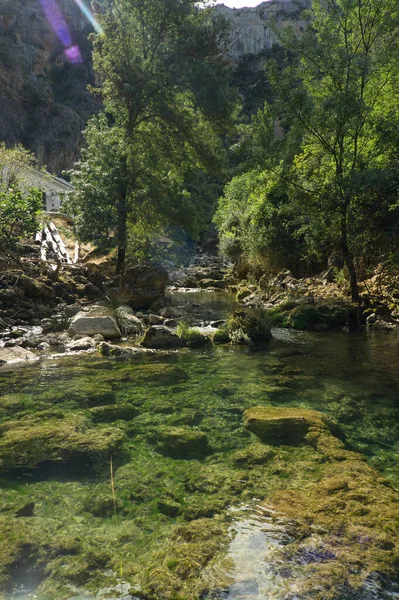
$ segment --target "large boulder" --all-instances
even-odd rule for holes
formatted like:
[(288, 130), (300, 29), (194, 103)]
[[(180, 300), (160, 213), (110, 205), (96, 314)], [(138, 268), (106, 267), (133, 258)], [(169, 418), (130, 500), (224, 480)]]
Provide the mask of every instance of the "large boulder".
[(168, 273), (162, 266), (149, 264), (141, 264), (128, 268), (126, 271), (116, 293), (121, 295), (126, 303), (130, 305), (133, 309), (148, 309), (153, 303), (164, 295), (168, 278)]
[(105, 314), (101, 314), (82, 312), (80, 312), (73, 317), (69, 327), (69, 334), (72, 335), (92, 336), (96, 334), (100, 334), (107, 339), (121, 338), (121, 333), (116, 320), (113, 316)]
[(24, 361), (33, 360), (37, 359), (37, 356), (31, 351), (26, 349), (19, 346), (12, 347), (6, 347), (0, 348), (0, 365), (7, 364)]
[(174, 348), (178, 347), (182, 345), (180, 338), (168, 328), (163, 326), (151, 326), (145, 331), (143, 339), (141, 343), (142, 346), (148, 348)]

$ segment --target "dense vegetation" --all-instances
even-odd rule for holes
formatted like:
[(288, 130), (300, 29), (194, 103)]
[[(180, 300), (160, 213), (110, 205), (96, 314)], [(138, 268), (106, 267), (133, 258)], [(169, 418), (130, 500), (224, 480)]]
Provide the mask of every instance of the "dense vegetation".
[(267, 61), (266, 75), (273, 92), (272, 97), (242, 130), (240, 138), (233, 149), (241, 158), (237, 173), (227, 185), (215, 217), (220, 234), (222, 251), (237, 262), (272, 270), (286, 266), (303, 274), (323, 268), (328, 263), (347, 269), (353, 301), (359, 301), (358, 277), (379, 260), (396, 260), (399, 229), (397, 147), (398, 15), (398, 1), (350, 0), (315, 0), (308, 15), (308, 29), (300, 39), (288, 30), (284, 33), (282, 43), (287, 53), (283, 68), (281, 58)]
[(38, 230), (40, 212), (42, 208), (42, 193), (34, 184), (32, 180), (32, 170), (35, 165), (34, 156), (22, 147), (16, 147), (12, 149), (7, 149), (4, 144), (0, 144), (0, 243), (1, 247), (12, 246), (17, 240), (33, 234)]
[(181, 225), (195, 236), (204, 227), (215, 200), (214, 185), (223, 168), (224, 155), (221, 137), (231, 125), (235, 94), (230, 85), (230, 68), (222, 50), (227, 29), (206, 10), (198, 10), (192, 0), (177, 3), (171, 0), (154, 0), (150, 3), (139, 0), (116, 0), (111, 10), (105, 10), (102, 21), (105, 33), (94, 41), (94, 64), (103, 81), (101, 92), (106, 112), (89, 123), (85, 133), (86, 146), (71, 176), (76, 192), (70, 207), (78, 216), (77, 228), (82, 238), (118, 248), (117, 273), (123, 270), (128, 240), (146, 230), (153, 230), (164, 223)]

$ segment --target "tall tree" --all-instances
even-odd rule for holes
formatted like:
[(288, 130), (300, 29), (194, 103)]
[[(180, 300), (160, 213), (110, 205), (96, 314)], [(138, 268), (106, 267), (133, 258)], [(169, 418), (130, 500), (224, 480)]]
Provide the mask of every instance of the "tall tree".
[(275, 69), (272, 78), (281, 102), (279, 112), (283, 104), (287, 125), (302, 130), (301, 151), (294, 159), (291, 178), (297, 192), (301, 187), (300, 199), (315, 213), (325, 212), (339, 241), (340, 251), (349, 272), (352, 298), (355, 303), (359, 301), (358, 281), (355, 264), (355, 233), (365, 213), (364, 207), (370, 205), (367, 201), (368, 178), (363, 175), (368, 169), (373, 180), (373, 199), (376, 195), (376, 172), (381, 180), (381, 195), (387, 188), (387, 180), (396, 168), (391, 159), (392, 137), (383, 135), (387, 121), (394, 120), (397, 125), (398, 49), (399, 0), (314, 0), (309, 14), (310, 26), (299, 41), (293, 34), (285, 36), (285, 45), (295, 52), (298, 58), (295, 64), (285, 69), (282, 75)]
[[(91, 152), (90, 145), (96, 138), (106, 159), (112, 161), (117, 173), (112, 182), (113, 227), (116, 231), (118, 254), (117, 273), (123, 270), (127, 241), (127, 221), (136, 219), (146, 213), (154, 218), (161, 215), (171, 221), (187, 222), (192, 211), (188, 210), (190, 193), (183, 190), (187, 172), (195, 168), (215, 175), (223, 165), (223, 152), (220, 135), (230, 126), (235, 97), (229, 85), (229, 62), (224, 58), (223, 47), (226, 29), (223, 23), (211, 17), (207, 10), (199, 10), (192, 0), (115, 0), (105, 5), (102, 20), (104, 35), (96, 37), (94, 45), (94, 65), (102, 80), (102, 94), (106, 111), (113, 121), (109, 127), (104, 119), (90, 125), (86, 136), (88, 144), (85, 157), (75, 170), (73, 181), (78, 190), (79, 203), (83, 210), (90, 197), (77, 171), (94, 173), (95, 151)], [(104, 143), (96, 134), (104, 131)], [(112, 146), (107, 150), (105, 140), (109, 140)]]

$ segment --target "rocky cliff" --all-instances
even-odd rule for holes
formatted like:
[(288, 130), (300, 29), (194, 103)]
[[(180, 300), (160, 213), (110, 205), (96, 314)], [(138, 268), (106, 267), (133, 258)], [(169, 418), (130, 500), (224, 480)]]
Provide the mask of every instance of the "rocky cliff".
[[(231, 22), (232, 30), (229, 51), (230, 55), (234, 61), (238, 62), (248, 55), (257, 55), (272, 48), (273, 45), (280, 43), (277, 32), (290, 24), (299, 35), (305, 24), (300, 14), (311, 6), (311, 0), (269, 0), (253, 8), (232, 9), (222, 5), (217, 5), (216, 10), (223, 15)], [(275, 29), (271, 26), (274, 21)]]
[[(56, 174), (72, 165), (79, 151), (82, 130), (88, 117), (100, 109), (99, 102), (87, 90), (87, 84), (96, 85), (96, 80), (91, 61), (91, 46), (87, 35), (93, 30), (73, 0), (57, 0), (66, 21), (72, 43), (79, 46), (84, 62), (72, 64), (66, 59), (63, 46), (45, 17), (40, 0), (0, 0), (0, 140), (10, 145), (21, 143), (35, 153), (40, 163)], [(270, 0), (254, 8), (230, 9), (220, 4), (214, 9), (225, 15), (232, 23), (231, 41), (229, 48), (230, 55), (237, 64), (237, 82), (245, 100), (244, 109), (250, 112), (264, 101), (264, 84), (260, 83), (263, 66), (258, 57), (279, 41), (270, 25), (274, 19), (279, 29), (290, 23), (299, 33), (304, 24), (300, 17), (301, 11), (309, 6), (311, 0)]]
[(59, 5), (64, 15), (72, 42), (79, 47), (84, 61), (76, 65), (68, 62), (64, 53), (64, 48), (44, 15), (39, 0), (0, 0), (0, 140), (10, 144), (20, 143), (35, 152), (41, 165), (46, 165), (51, 172), (58, 174), (72, 165), (79, 151), (82, 129), (87, 118), (98, 109), (98, 102), (87, 92), (87, 83), (96, 84), (91, 62), (91, 49), (88, 37), (91, 27), (76, 4), (70, 0), (59, 0)]

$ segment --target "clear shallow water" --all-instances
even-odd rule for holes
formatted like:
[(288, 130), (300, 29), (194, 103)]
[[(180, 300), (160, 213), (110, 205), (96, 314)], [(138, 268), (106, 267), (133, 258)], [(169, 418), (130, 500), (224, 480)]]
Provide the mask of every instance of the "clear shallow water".
[[(61, 529), (66, 537), (56, 543), (72, 544), (72, 539), (83, 537), (89, 553), (99, 552), (99, 547), (113, 547), (129, 556), (143, 569), (147, 563), (167, 560), (169, 564), (174, 558), (153, 558), (156, 547), (168, 543), (176, 523), (211, 517), (230, 504), (253, 506), (253, 498), (262, 498), (262, 484), (245, 478), (229, 461), (230, 453), (244, 448), (252, 441), (241, 425), (244, 409), (257, 405), (307, 407), (329, 413), (338, 420), (350, 448), (364, 454), (370, 463), (399, 488), (399, 335), (378, 332), (349, 334), (341, 332), (321, 334), (276, 330), (271, 347), (262, 349), (222, 347), (157, 356), (140, 361), (108, 360), (93, 356), (42, 362), (38, 365), (0, 372), (0, 414), (4, 424), (13, 420), (35, 422), (46, 420), (68, 423), (79, 416), (90, 427), (120, 427), (126, 435), (124, 456), (115, 456), (115, 481), (118, 517), (114, 519), (109, 487), (109, 465), (85, 453), (84, 458), (43, 462), (27, 472), (13, 472), (3, 475), (0, 512), (7, 515), (26, 499), (35, 502), (34, 517), (30, 519), (31, 534), (42, 541), (58, 539)], [(283, 581), (268, 570), (275, 548), (287, 540), (283, 524), (269, 524), (269, 518), (254, 508), (253, 512), (233, 513), (232, 539), (228, 552), (233, 564), (229, 572), (234, 581), (220, 598), (281, 600)], [(181, 449), (173, 456), (159, 446), (159, 433), (164, 427), (185, 428), (206, 434), (209, 446), (207, 454), (185, 456)], [(76, 576), (77, 583), (69, 584), (70, 593), (39, 593), (36, 598), (119, 598), (114, 580), (91, 593), (79, 591), (88, 583), (83, 576)], [(45, 576), (35, 578), (23, 564), (14, 577), (14, 589), (5, 598), (35, 597), (35, 587)], [(128, 417), (101, 416), (102, 407), (121, 407), (131, 406), (136, 410)], [(73, 571), (70, 581), (78, 570), (73, 558), (61, 562), (56, 556), (53, 569)], [(220, 319), (229, 304), (218, 294), (222, 304), (210, 311), (209, 315)], [(373, 588), (373, 599), (388, 597)], [(125, 598), (135, 597), (135, 591), (125, 588)], [(101, 564), (85, 568), (104, 570)], [(115, 558), (114, 573), (119, 569)]]

